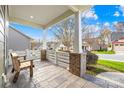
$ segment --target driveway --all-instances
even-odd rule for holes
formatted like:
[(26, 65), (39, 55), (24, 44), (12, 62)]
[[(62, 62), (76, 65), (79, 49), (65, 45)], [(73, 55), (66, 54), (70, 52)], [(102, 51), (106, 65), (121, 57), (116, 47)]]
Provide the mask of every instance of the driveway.
[(105, 73), (101, 73), (96, 76), (97, 77), (107, 81), (113, 83), (112, 85), (114, 85), (116, 87), (117, 84), (119, 87), (124, 87), (124, 73), (118, 72), (103, 72)]
[(117, 61), (124, 62), (124, 54), (97, 54), (100, 60), (101, 59), (110, 60)]

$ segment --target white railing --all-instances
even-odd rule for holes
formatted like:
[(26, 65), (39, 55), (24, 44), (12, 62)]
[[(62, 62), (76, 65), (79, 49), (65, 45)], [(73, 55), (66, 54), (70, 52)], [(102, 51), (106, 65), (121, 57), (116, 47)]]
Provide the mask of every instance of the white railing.
[(56, 52), (53, 50), (47, 50), (46, 52), (46, 56), (47, 60), (55, 64), (56, 64)]
[(69, 68), (69, 53), (68, 52), (64, 52), (51, 50), (47, 50), (47, 54), (46, 52), (47, 56), (47, 60), (55, 64), (67, 69)]
[(13, 51), (16, 52), (16, 53), (21, 55), (22, 54), (26, 54), (27, 56), (28, 57), (35, 56), (36, 59), (40, 59), (41, 55), (41, 54), (40, 50), (28, 50), (28, 49), (24, 51)]
[(67, 52), (56, 52), (56, 55), (57, 59), (56, 57), (57, 63), (58, 65), (68, 69), (69, 67), (69, 53)]
[(36, 59), (40, 59), (41, 57), (41, 51), (39, 50), (29, 50), (30, 54), (30, 55), (35, 56)]
[[(53, 63), (64, 68), (69, 68), (69, 53), (68, 52), (64, 52), (51, 50), (47, 50), (46, 52), (46, 56), (48, 61)], [(12, 51), (12, 50), (9, 52), (15, 52), (19, 54), (26, 54), (27, 56), (27, 58), (33, 55), (33, 57), (34, 55), (36, 59), (40, 59), (41, 57), (41, 51), (39, 50), (33, 50), (19, 51)], [(9, 54), (10, 61), (11, 63), (11, 57)]]
[(39, 50), (28, 50), (28, 49), (24, 51), (17, 51), (9, 50), (9, 56), (8, 54), (9, 58), (9, 65), (12, 65), (12, 62), (10, 53), (12, 52), (16, 52), (16, 53), (21, 55), (22, 54), (26, 54), (26, 56), (27, 58), (33, 56), (35, 56), (35, 59), (40, 59), (41, 57), (41, 51)]

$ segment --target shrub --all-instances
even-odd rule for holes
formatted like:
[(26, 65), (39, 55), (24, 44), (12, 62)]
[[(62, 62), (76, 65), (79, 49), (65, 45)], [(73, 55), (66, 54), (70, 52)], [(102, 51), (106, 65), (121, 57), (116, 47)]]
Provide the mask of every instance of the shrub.
[(86, 60), (87, 64), (96, 64), (98, 59), (98, 56), (95, 54), (88, 51), (86, 56)]

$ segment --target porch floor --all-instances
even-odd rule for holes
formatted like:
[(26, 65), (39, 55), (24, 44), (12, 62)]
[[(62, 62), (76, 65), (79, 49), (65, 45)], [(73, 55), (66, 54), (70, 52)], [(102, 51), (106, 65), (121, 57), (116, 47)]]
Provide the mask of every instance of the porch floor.
[(99, 87), (99, 86), (89, 81), (79, 77), (72, 74), (67, 70), (58, 66), (51, 64), (53, 63), (47, 62), (41, 62), (37, 60), (37, 61), (34, 62), (35, 67), (34, 68), (34, 74), (32, 78), (30, 78), (29, 73), (30, 72), (26, 70), (22, 70), (19, 76), (18, 81), (14, 84), (13, 85), (12, 81), (14, 74), (11, 73), (11, 68), (13, 67), (9, 67), (7, 75), (8, 79), (5, 87), (10, 88), (94, 88)]

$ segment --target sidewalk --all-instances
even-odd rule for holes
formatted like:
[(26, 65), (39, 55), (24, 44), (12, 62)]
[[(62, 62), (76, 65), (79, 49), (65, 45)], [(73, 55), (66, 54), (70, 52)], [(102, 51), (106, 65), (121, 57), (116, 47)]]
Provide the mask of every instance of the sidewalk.
[(121, 87), (124, 87), (124, 73), (116, 72), (103, 72), (105, 73), (98, 74), (96, 77), (100, 78), (115, 84)]
[[(123, 79), (124, 81), (124, 76), (122, 77), (118, 76), (120, 75), (115, 75), (114, 72), (104, 72), (107, 73), (111, 73), (109, 74), (110, 76), (103, 75), (102, 73), (96, 76), (94, 76), (87, 74), (82, 78), (86, 78), (85, 79), (92, 82), (98, 85), (103, 88), (124, 88), (124, 83)], [(122, 75), (124, 75), (123, 73)]]

